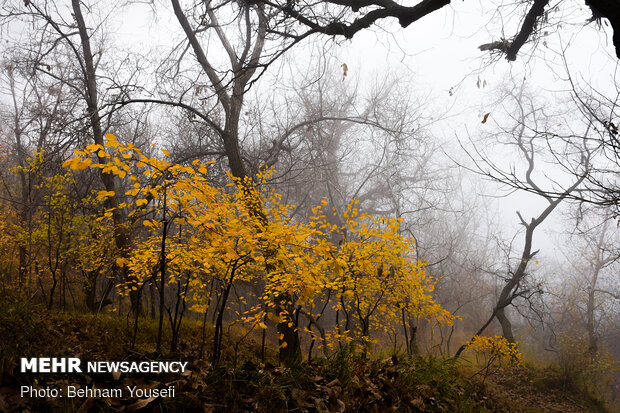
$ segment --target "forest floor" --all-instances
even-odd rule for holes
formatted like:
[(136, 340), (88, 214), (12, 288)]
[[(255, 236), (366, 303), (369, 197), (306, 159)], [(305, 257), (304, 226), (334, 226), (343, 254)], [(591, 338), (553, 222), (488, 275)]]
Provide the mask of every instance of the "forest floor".
[[(86, 412), (108, 411), (269, 412), (374, 412), (397, 411), (465, 412), (605, 412), (603, 405), (565, 380), (556, 369), (525, 367), (498, 370), (483, 380), (472, 368), (457, 364), (453, 360), (431, 357), (392, 356), (384, 359), (364, 360), (343, 352), (287, 368), (278, 366), (272, 361), (260, 362), (260, 345), (250, 337), (236, 345), (228, 341), (223, 344), (222, 361), (216, 366), (199, 358), (201, 330), (199, 324), (189, 323), (182, 328), (178, 354), (163, 357), (153, 352), (156, 333), (156, 322), (142, 319), (134, 348), (130, 349), (132, 320), (116, 316), (67, 313), (35, 309), (27, 320), (22, 309), (3, 307), (0, 312), (0, 411), (9, 412), (69, 411)], [(189, 371), (183, 374), (114, 375), (108, 374), (21, 374), (19, 363), (20, 357), (77, 357), (85, 361), (106, 360), (134, 360), (139, 361), (163, 359), (189, 361)], [(21, 386), (63, 388), (70, 385), (104, 388), (123, 388), (134, 385), (146, 389), (175, 387), (175, 397), (132, 399), (126, 391), (121, 398), (29, 398), (20, 396)], [(265, 360), (276, 360), (272, 348)], [(213, 338), (208, 333), (207, 344)]]

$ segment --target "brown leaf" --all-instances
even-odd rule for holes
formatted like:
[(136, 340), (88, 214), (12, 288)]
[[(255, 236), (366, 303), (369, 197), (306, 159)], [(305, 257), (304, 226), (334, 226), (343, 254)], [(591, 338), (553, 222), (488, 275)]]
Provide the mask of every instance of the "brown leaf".
[(305, 400), (307, 397), (307, 392), (304, 391), (300, 389), (295, 389), (295, 388), (291, 390), (291, 398), (296, 402), (299, 407), (304, 408), (308, 408), (313, 407), (313, 404), (312, 404)]
[(320, 413), (325, 413), (330, 412), (330, 411), (325, 402), (325, 400), (318, 398), (313, 398), (313, 401), (315, 409)]
[(130, 405), (127, 406), (127, 411), (133, 412), (143, 408), (156, 399), (157, 397), (153, 396), (146, 399), (140, 399), (134, 403)]
[(337, 378), (326, 384), (327, 387), (340, 386), (340, 382), (338, 378)]
[(486, 123), (488, 118), (490, 114), (490, 112), (485, 114), (481, 123), (484, 124)]
[(112, 377), (113, 375), (114, 380), (119, 380), (120, 376), (121, 376), (121, 372), (118, 370), (112, 372)]
[(328, 403), (329, 401), (329, 411), (332, 412), (342, 413), (346, 411), (346, 407), (345, 403), (341, 400), (336, 398), (337, 397), (330, 397)]
[(85, 401), (80, 407), (77, 411), (79, 413), (85, 413), (89, 412), (94, 405), (95, 403), (95, 398), (93, 397), (89, 397), (89, 398), (85, 400)]
[(410, 402), (413, 407), (417, 409), (421, 409), (424, 405), (424, 401), (422, 399), (418, 398), (411, 400)]

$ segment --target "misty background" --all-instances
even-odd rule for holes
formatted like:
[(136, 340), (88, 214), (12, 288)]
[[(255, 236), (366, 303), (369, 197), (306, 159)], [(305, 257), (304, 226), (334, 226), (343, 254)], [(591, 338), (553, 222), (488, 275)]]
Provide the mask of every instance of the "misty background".
[[(451, 355), (484, 326), (488, 335), (513, 335), (524, 351), (541, 360), (567, 360), (565, 354), (603, 352), (616, 366), (620, 359), (620, 294), (617, 189), (618, 61), (613, 51), (612, 31), (605, 19), (590, 20), (591, 12), (582, 1), (563, 1), (553, 5), (515, 61), (507, 61), (499, 50), (483, 51), (479, 47), (517, 32), (529, 3), (455, 2), (403, 29), (393, 20), (380, 21), (349, 39), (333, 36), (309, 36), (290, 48), (275, 32), (258, 33), (259, 17), (245, 17), (237, 2), (181, 2), (182, 8), (193, 25), (220, 86), (202, 65), (168, 2), (150, 1), (80, 2), (92, 48), (98, 98), (86, 92), (83, 56), (71, 1), (6, 1), (0, 8), (0, 139), (4, 206), (14, 210), (22, 225), (45, 205), (40, 177), (25, 185), (25, 174), (10, 176), (9, 168), (28, 166), (28, 160), (43, 149), (41, 178), (59, 173), (63, 162), (92, 141), (90, 110), (96, 106), (103, 130), (151, 155), (165, 148), (174, 162), (188, 166), (193, 160), (216, 161), (209, 173), (212, 184), (225, 187), (231, 165), (227, 140), (219, 138), (215, 124), (228, 131), (230, 115), (219, 90), (243, 95), (235, 138), (240, 150), (239, 170), (253, 177), (266, 165), (276, 170), (263, 187), (280, 193), (294, 220), (305, 221), (324, 198), (328, 208), (342, 214), (351, 199), (359, 200), (358, 209), (371, 215), (402, 218), (400, 232), (415, 240), (417, 258), (426, 262), (426, 272), (438, 279), (434, 296), (443, 307), (460, 318), (451, 326), (436, 326), (421, 319), (409, 320), (409, 336), (424, 353)], [(36, 267), (40, 278), (33, 294), (50, 305), (93, 307), (112, 297), (116, 288), (103, 273), (92, 276), (83, 292), (81, 276), (69, 276), (62, 288), (86, 299), (63, 297), (45, 269)], [(34, 266), (34, 253), (21, 244), (2, 251), (20, 263), (4, 265), (4, 274)], [(93, 174), (80, 178), (73, 195), (109, 187)], [(599, 388), (606, 398), (617, 400), (620, 382), (617, 370), (609, 368), (611, 379)], [(154, 316), (161, 300), (153, 290), (143, 303)], [(254, 63), (230, 61), (249, 57), (259, 41), (264, 43)], [(130, 304), (118, 298), (119, 312), (130, 312)], [(235, 81), (247, 73), (249, 77), (236, 91)]]

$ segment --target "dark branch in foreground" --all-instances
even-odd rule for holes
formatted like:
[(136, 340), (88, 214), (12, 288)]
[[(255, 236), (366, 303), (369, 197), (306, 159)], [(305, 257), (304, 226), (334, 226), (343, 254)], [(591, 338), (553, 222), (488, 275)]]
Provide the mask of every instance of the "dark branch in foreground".
[[(366, 7), (376, 7), (347, 24), (340, 21), (335, 16), (331, 19), (327, 18), (327, 23), (321, 24), (318, 18), (312, 19), (317, 16), (311, 10), (312, 6), (295, 3), (290, 1), (280, 2), (267, 0), (261, 3), (280, 10), (287, 16), (308, 27), (311, 32), (332, 35), (343, 36), (350, 39), (358, 32), (369, 27), (378, 20), (391, 17), (398, 19), (400, 25), (404, 28), (425, 16), (432, 13), (449, 4), (451, 0), (424, 0), (414, 6), (403, 6), (392, 0), (334, 0), (326, 2), (336, 5), (350, 7), (353, 12), (357, 12)], [(297, 36), (306, 36), (302, 34)]]

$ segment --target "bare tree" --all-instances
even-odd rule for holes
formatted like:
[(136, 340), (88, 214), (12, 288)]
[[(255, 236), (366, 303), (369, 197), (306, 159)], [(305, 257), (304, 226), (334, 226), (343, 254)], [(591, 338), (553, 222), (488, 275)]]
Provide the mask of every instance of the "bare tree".
[[(551, 181), (551, 188), (547, 189), (537, 182), (537, 158), (541, 156), (541, 145), (549, 145), (544, 128), (546, 119), (543, 107), (524, 94), (525, 83), (508, 91), (514, 105), (513, 126), (503, 132), (517, 149), (525, 161), (525, 170), (521, 177), (517, 172), (515, 167), (506, 170), (490, 160), (481, 150), (475, 148), (475, 155), (467, 152), (476, 163), (476, 170), (483, 175), (504, 185), (514, 188), (524, 188), (545, 200), (547, 206), (528, 221), (518, 211), (519, 222), (525, 228), (523, 246), (515, 268), (508, 268), (503, 287), (498, 296), (491, 315), (475, 334), (482, 334), (495, 318), (500, 323), (504, 337), (511, 342), (515, 341), (511, 323), (505, 310), (518, 298), (527, 299), (540, 292), (540, 286), (527, 284), (528, 266), (538, 253), (533, 246), (533, 237), (536, 230), (562, 202), (581, 186), (589, 175), (592, 150), (588, 143), (590, 129), (587, 125), (582, 135), (560, 141), (565, 146), (566, 162), (560, 165), (564, 166), (572, 159), (572, 181), (561, 186), (555, 181)], [(457, 358), (466, 346), (461, 346), (456, 354)]]
[[(0, 94), (7, 99), (7, 103), (0, 108), (1, 115), (11, 127), (7, 134), (5, 143), (10, 154), (10, 162), (5, 169), (8, 173), (12, 167), (19, 167), (14, 171), (18, 176), (19, 183), (11, 190), (6, 193), (6, 199), (14, 210), (19, 211), (20, 227), (32, 231), (32, 219), (43, 206), (43, 195), (37, 189), (46, 177), (58, 173), (68, 145), (73, 138), (70, 126), (73, 121), (73, 113), (76, 103), (69, 88), (55, 78), (40, 78), (34, 66), (28, 64), (31, 56), (28, 51), (7, 47), (2, 58), (0, 79), (2, 80)], [(20, 292), (28, 274), (29, 293), (32, 275), (33, 255), (28, 245), (20, 241), (18, 245), (18, 280)], [(9, 177), (4, 171), (0, 176), (8, 190), (10, 186)], [(57, 70), (62, 74), (64, 68)]]
[(609, 276), (613, 271), (620, 256), (620, 252), (610, 210), (602, 211), (598, 208), (579, 208), (574, 215), (577, 225), (571, 239), (571, 250), (567, 257), (575, 275), (576, 291), (585, 294), (580, 301), (574, 303), (575, 307), (581, 310), (582, 324), (587, 332), (588, 342), (588, 350), (591, 356), (595, 356), (599, 348), (599, 339), (602, 328), (603, 320), (610, 317), (605, 311), (605, 302), (614, 304), (614, 300), (620, 300), (620, 293), (614, 289), (613, 281)]
[[(28, 34), (32, 40), (28, 44), (20, 42), (13, 47), (22, 50), (23, 59), (18, 63), (34, 69), (33, 76), (42, 81), (58, 83), (57, 89), (65, 90), (65, 96), (57, 96), (57, 102), (71, 102), (73, 106), (72, 120), (61, 125), (55, 124), (57, 133), (69, 135), (73, 138), (64, 142), (61, 147), (65, 150), (70, 149), (72, 145), (82, 145), (89, 142), (105, 146), (105, 134), (115, 126), (122, 127), (129, 123), (140, 124), (140, 116), (109, 115), (118, 108), (117, 103), (131, 87), (132, 79), (128, 79), (126, 84), (116, 77), (121, 75), (119, 70), (111, 70), (105, 43), (105, 14), (97, 15), (97, 8), (78, 0), (72, 0), (67, 10), (56, 1), (34, 2), (10, 1), (3, 5), (0, 14), (0, 22), (4, 24), (3, 29), (10, 33), (11, 28)], [(121, 191), (112, 175), (102, 172), (99, 177), (103, 188), (115, 195), (106, 199), (104, 206), (111, 211), (115, 227), (115, 245), (120, 254), (126, 254), (130, 243), (130, 235), (122, 211), (118, 208)], [(139, 312), (139, 296), (134, 292), (130, 293), (132, 311)], [(113, 274), (121, 273), (123, 278), (127, 280), (124, 268), (112, 269)], [(108, 294), (114, 286), (114, 280), (110, 280), (104, 294)], [(115, 124), (114, 119), (120, 121)]]

